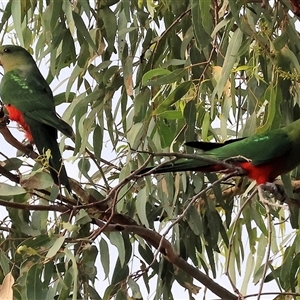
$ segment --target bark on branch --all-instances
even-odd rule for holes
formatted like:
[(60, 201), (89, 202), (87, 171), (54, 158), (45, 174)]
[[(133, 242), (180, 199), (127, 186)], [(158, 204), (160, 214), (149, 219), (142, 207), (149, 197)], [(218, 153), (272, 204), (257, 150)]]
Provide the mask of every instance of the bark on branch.
[(211, 291), (222, 299), (231, 300), (238, 300), (237, 296), (230, 292), (222, 286), (217, 283), (204, 273), (197, 268), (191, 265), (186, 261), (180, 257), (173, 247), (171, 243), (160, 234), (152, 230), (146, 228), (139, 225), (135, 225), (115, 224), (117, 225), (109, 224), (107, 227), (107, 224), (97, 219), (97, 223), (100, 229), (105, 226), (105, 231), (109, 232), (118, 231), (139, 235), (141, 237), (153, 247), (160, 251), (168, 261), (185, 272), (189, 275), (196, 279)]

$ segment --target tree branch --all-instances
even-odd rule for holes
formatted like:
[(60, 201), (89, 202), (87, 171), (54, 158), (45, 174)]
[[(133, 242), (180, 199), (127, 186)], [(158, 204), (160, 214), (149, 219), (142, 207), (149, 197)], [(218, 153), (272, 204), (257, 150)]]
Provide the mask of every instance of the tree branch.
[(17, 149), (29, 157), (30, 157), (35, 160), (38, 156), (38, 154), (25, 145), (20, 142), (12, 135), (10, 131), (7, 127), (6, 125), (7, 117), (5, 116), (1, 118), (0, 119), (0, 132), (6, 141), (15, 148)]
[(0, 200), (0, 205), (6, 207), (7, 207), (24, 210), (44, 211), (55, 211), (64, 213), (70, 210), (70, 208), (66, 207), (67, 206), (57, 204), (53, 205), (32, 205), (24, 203), (11, 202), (3, 200)]
[[(231, 300), (235, 300), (238, 298), (226, 289), (211, 279), (209, 276), (202, 272), (197, 268), (191, 265), (186, 261), (179, 256), (175, 250), (172, 245), (168, 240), (158, 233), (154, 231), (141, 226), (135, 225), (123, 225), (124, 232), (133, 233), (138, 235), (144, 239), (150, 244), (161, 252), (168, 261), (196, 279), (215, 294), (223, 299)], [(120, 229), (119, 225), (116, 229)], [(157, 247), (161, 244), (160, 248)]]

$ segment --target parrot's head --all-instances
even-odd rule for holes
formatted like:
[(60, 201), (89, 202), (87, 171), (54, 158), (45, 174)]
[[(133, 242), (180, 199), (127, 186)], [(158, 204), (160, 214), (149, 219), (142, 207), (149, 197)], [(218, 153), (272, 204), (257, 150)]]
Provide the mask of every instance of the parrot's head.
[(35, 67), (35, 63), (30, 53), (25, 49), (19, 46), (13, 45), (3, 45), (1, 46), (0, 47), (0, 64), (3, 68), (5, 73), (15, 69), (27, 69), (32, 66), (32, 63)]

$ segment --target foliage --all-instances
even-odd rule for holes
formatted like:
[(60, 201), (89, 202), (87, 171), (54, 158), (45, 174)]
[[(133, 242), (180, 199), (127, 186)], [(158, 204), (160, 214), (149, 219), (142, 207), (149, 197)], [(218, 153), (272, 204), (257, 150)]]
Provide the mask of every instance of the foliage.
[[(121, 0), (91, 1), (28, 0), (7, 2), (3, 8), (0, 25), (2, 41), (21, 45), (32, 52), (38, 63), (48, 61), (47, 82), (65, 81), (65, 91), (55, 96), (56, 104), (68, 103), (62, 118), (72, 124), (76, 134), (75, 145), (65, 147), (73, 166), (68, 167), (69, 177), (79, 174), (80, 182), (72, 181), (72, 187), (80, 202), (53, 186), (44, 169), (26, 157), (11, 157), (1, 163), (0, 174), (17, 184), (3, 181), (0, 185), (1, 204), (6, 207), (8, 215), (1, 223), (0, 283), (8, 273), (16, 279), (13, 287), (14, 299), (110, 299), (145, 298), (148, 292), (153, 299), (173, 299), (175, 281), (185, 289), (190, 298), (205, 287), (223, 299), (237, 299), (237, 294), (246, 296), (249, 281), (258, 283), (258, 299), (266, 282), (273, 281), (274, 291), (299, 293), (299, 222), (297, 184), (300, 170), (282, 178), (287, 194), (295, 199), (288, 202), (291, 213), (289, 218), (284, 205), (262, 204), (252, 193), (254, 185), (245, 178), (223, 178), (215, 174), (185, 173), (142, 177), (131, 172), (148, 164), (157, 164), (169, 159), (167, 153), (184, 151), (191, 155), (194, 149), (184, 148), (183, 143), (190, 140), (221, 141), (278, 128), (300, 117), (299, 63), (300, 41), (296, 26), (298, 21), (291, 11), (290, 3), (286, 0), (260, 3), (248, 1), (208, 1), (200, 0), (170, 1), (131, 1)], [(223, 288), (219, 278), (224, 271), (231, 284)], [(240, 275), (244, 283), (237, 283)]]

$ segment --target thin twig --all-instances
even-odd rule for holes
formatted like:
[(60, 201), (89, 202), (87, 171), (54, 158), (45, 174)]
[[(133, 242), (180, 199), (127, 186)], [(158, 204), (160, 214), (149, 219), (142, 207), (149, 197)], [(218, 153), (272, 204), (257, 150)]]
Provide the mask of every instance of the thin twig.
[(64, 205), (55, 204), (57, 205), (33, 205), (22, 203), (12, 202), (1, 200), (0, 201), (0, 205), (6, 207), (14, 208), (24, 210), (44, 211), (55, 211), (64, 213), (70, 210), (71, 209)]
[[(300, 293), (286, 292), (263, 292), (259, 294), (262, 296), (268, 295), (285, 296), (291, 296), (295, 297), (300, 296)], [(249, 298), (250, 298), (258, 296), (258, 295), (256, 292), (255, 294), (251, 294), (244, 296), (244, 299)]]
[[(111, 190), (104, 200), (101, 201), (101, 204), (105, 203), (112, 202), (111, 206), (110, 207), (110, 213), (111, 213), (109, 218), (103, 227), (99, 228), (93, 232), (94, 233), (90, 235), (89, 239), (94, 239), (100, 235), (106, 228), (111, 222), (113, 218), (115, 213), (115, 209), (117, 201), (117, 197), (120, 191), (124, 186), (126, 184), (133, 178), (135, 177), (137, 172), (139, 172), (139, 169), (130, 174), (130, 175), (122, 180), (117, 186), (112, 189)], [(140, 168), (144, 168), (149, 162), (152, 158), (150, 155), (147, 160), (145, 162)], [(95, 203), (91, 203), (87, 206), (93, 206), (97, 204), (98, 203), (99, 205), (99, 201)]]
[(93, 153), (86, 148), (85, 149), (85, 150), (88, 154), (89, 156), (95, 164), (97, 167), (102, 177), (102, 179), (104, 182), (105, 186), (108, 192), (110, 190), (110, 186), (107, 180), (102, 168), (95, 157)]

